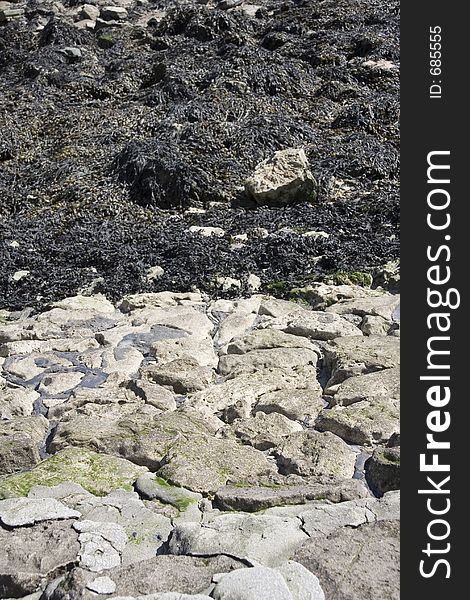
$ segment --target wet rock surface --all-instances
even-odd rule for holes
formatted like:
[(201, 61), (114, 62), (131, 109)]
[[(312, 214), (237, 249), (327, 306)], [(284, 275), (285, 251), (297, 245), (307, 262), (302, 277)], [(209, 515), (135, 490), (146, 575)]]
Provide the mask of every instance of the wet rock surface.
[[(348, 598), (396, 597), (396, 528), (399, 512), (399, 486), (398, 338), (393, 335), (351, 335), (347, 328), (337, 330), (335, 339), (314, 340), (308, 331), (289, 333), (277, 328), (286, 315), (304, 323), (317, 322), (322, 312), (305, 305), (261, 296), (235, 300), (215, 300), (200, 294), (152, 294), (126, 297), (115, 306), (102, 295), (70, 297), (39, 314), (10, 317), (0, 327), (1, 376), (4, 388), (0, 488), (0, 536), (6, 551), (0, 562), (1, 595), (19, 598), (38, 591), (51, 600), (93, 599), (98, 595), (114, 597), (191, 598), (285, 598), (289, 600)], [(375, 545), (383, 534), (387, 546), (374, 554), (377, 571), (364, 567), (364, 575), (339, 579), (340, 565), (351, 557), (365, 564), (362, 545)], [(78, 331), (83, 349), (63, 350), (58, 342), (72, 340)], [(47, 562), (34, 560), (35, 545), (52, 549)], [(227, 318), (234, 336), (220, 343), (220, 333)], [(400, 300), (383, 291), (380, 306), (396, 305)], [(39, 344), (31, 354), (15, 344), (32, 341)], [(122, 349), (137, 351), (122, 365)], [(341, 383), (324, 386), (341, 371)], [(55, 375), (58, 385), (45, 385)], [(20, 552), (18, 543), (32, 551)], [(327, 293), (339, 294), (331, 285)]]
[(81, 291), (104, 292), (115, 301), (127, 293), (198, 289), (222, 296), (253, 292), (253, 283), (283, 298), (323, 278), (333, 278), (335, 283), (355, 283), (366, 276), (378, 284), (392, 282), (388, 265), (399, 257), (398, 169), (399, 4), (366, 1), (234, 2), (160, 0), (83, 3), (70, 1), (32, 0), (2, 5), (0, 20), (0, 151), (1, 239), (0, 308), (39, 308)]

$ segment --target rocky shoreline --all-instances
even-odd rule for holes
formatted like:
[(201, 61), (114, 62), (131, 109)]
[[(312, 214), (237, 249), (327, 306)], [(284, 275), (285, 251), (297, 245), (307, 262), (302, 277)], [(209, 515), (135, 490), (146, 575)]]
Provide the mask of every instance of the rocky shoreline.
[(115, 305), (101, 295), (71, 297), (55, 303), (49, 310), (33, 316), (3, 311), (0, 332), (0, 498), (0, 597), (41, 600), (91, 599), (100, 597), (175, 600), (366, 600), (399, 599), (399, 296), (358, 286), (312, 284), (310, 303), (286, 301), (259, 294), (231, 300), (213, 299), (202, 294), (167, 292), (126, 296)]

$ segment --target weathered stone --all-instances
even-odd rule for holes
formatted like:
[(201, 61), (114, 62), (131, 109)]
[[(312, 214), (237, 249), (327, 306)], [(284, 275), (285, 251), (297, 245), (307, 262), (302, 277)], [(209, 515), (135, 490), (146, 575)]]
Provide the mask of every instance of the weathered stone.
[(5, 420), (13, 419), (19, 417), (26, 417), (31, 415), (35, 401), (40, 397), (39, 393), (34, 390), (28, 389), (10, 384), (0, 377), (0, 419)]
[(256, 413), (259, 411), (268, 414), (275, 413), (279, 413), (290, 419), (301, 421), (309, 417), (315, 419), (320, 412), (324, 407), (324, 403), (322, 397), (322, 391), (319, 383), (312, 382), (312, 387), (301, 389), (288, 389), (267, 393), (261, 396), (252, 411)]
[(80, 546), (77, 540), (78, 535), (72, 528), (72, 521), (52, 521), (40, 523), (31, 527), (20, 527), (11, 531), (0, 528), (0, 546), (2, 550), (0, 554), (0, 597), (7, 598), (22, 597), (35, 592), (60, 574), (70, 565), (76, 562)]
[(130, 490), (135, 480), (146, 470), (120, 458), (95, 453), (84, 448), (67, 448), (40, 463), (29, 472), (15, 474), (0, 480), (0, 498), (14, 497), (27, 495), (34, 485), (54, 486), (65, 482), (72, 481), (81, 485), (88, 491), (97, 495), (102, 495), (119, 488)]
[(361, 321), (360, 328), (364, 335), (387, 335), (391, 329), (392, 323), (382, 317), (378, 316), (366, 315)]
[(123, 457), (132, 462), (154, 469), (158, 469), (162, 460), (169, 452), (172, 447), (182, 439), (201, 437), (215, 432), (203, 415), (198, 416), (194, 413), (188, 414), (181, 411), (162, 413), (151, 405), (101, 405), (87, 404), (79, 410), (68, 412), (59, 423), (51, 445), (52, 451), (60, 450), (72, 445), (87, 448), (96, 451)]
[(100, 18), (106, 21), (121, 21), (127, 19), (128, 15), (127, 11), (124, 7), (110, 6), (105, 6), (100, 11)]
[(233, 432), (244, 444), (248, 444), (259, 450), (267, 450), (276, 446), (281, 443), (283, 439), (292, 433), (303, 430), (301, 425), (278, 413), (274, 413), (266, 414), (262, 412), (258, 412), (254, 417), (235, 420), (228, 429), (229, 432)]
[(227, 350), (227, 354), (244, 354), (256, 350), (266, 350), (278, 348), (304, 348), (320, 353), (319, 347), (306, 338), (300, 336), (289, 334), (279, 330), (273, 329), (259, 329), (241, 337), (233, 339), (228, 345)]
[(372, 455), (367, 461), (365, 465), (365, 473), (367, 482), (372, 490), (376, 495), (381, 496), (385, 493), (392, 490), (398, 490), (400, 487), (400, 447), (386, 448), (381, 447), (375, 449)]
[(87, 520), (75, 522), (73, 526), (75, 530), (79, 532), (79, 537), (80, 549), (79, 553), (80, 565), (92, 572), (98, 572), (111, 569), (120, 565), (121, 561), (120, 554), (124, 549), (128, 539), (123, 527), (115, 523), (98, 522)]
[(214, 340), (218, 346), (223, 346), (231, 341), (232, 339), (242, 335), (253, 327), (256, 321), (257, 317), (256, 313), (245, 311), (237, 311), (230, 314), (222, 320), (219, 326)]
[(129, 564), (153, 557), (163, 543), (168, 539), (172, 526), (169, 518), (150, 509), (151, 504), (145, 506), (136, 493), (117, 490), (101, 498), (90, 496), (82, 497), (79, 501), (74, 503), (75, 508), (80, 512), (85, 519), (97, 522), (114, 523), (122, 527), (127, 536), (128, 543), (122, 552), (122, 561), (123, 565)]
[(40, 462), (39, 447), (45, 436), (48, 429), (48, 421), (42, 416), (32, 417), (23, 417), (17, 418), (12, 421), (0, 421), (0, 475), (10, 474), (20, 470), (29, 468)]
[(263, 453), (248, 446), (243, 446), (229, 439), (220, 439), (207, 435), (182, 439), (172, 445), (162, 461), (163, 466), (157, 471), (158, 475), (172, 484), (187, 488), (193, 491), (203, 493), (215, 492), (219, 488), (227, 483), (239, 484), (246, 483), (256, 484), (259, 477), (266, 476), (273, 476), (276, 472), (275, 466)]
[[(399, 561), (400, 554), (399, 539), (399, 521), (382, 521), (377, 523), (363, 525), (356, 528), (340, 528), (327, 537), (311, 539), (295, 552), (294, 559), (318, 576), (326, 597), (338, 600), (376, 600), (380, 598), (384, 600), (398, 600), (400, 596)], [(350, 568), (354, 563), (354, 569)]]
[(79, 15), (82, 19), (96, 20), (100, 14), (100, 10), (96, 6), (89, 4), (85, 4), (80, 8)]
[(137, 479), (135, 486), (138, 493), (143, 497), (150, 500), (158, 500), (166, 504), (171, 504), (181, 511), (185, 511), (191, 504), (196, 504), (202, 499), (201, 495), (180, 487), (172, 486), (162, 479), (150, 474), (145, 474)]
[(367, 488), (358, 480), (352, 479), (334, 480), (329, 483), (321, 483), (298, 486), (284, 486), (280, 485), (268, 487), (236, 487), (226, 486), (218, 489), (214, 499), (215, 506), (222, 510), (236, 510), (248, 512), (255, 512), (276, 506), (299, 505), (312, 501), (323, 499), (332, 502), (340, 502), (362, 498), (368, 495)]
[(77, 371), (68, 371), (70, 372), (58, 373), (53, 373), (47, 374), (42, 377), (41, 382), (37, 389), (41, 394), (56, 395), (64, 393), (71, 390), (79, 385), (85, 375)]
[(296, 202), (314, 202), (317, 194), (317, 184), (309, 168), (307, 157), (303, 149), (286, 149), (274, 153), (272, 157), (262, 162), (257, 166), (253, 175), (245, 182), (245, 190), (248, 195), (255, 200), (257, 204), (275, 206), (284, 206)]
[[(144, 404), (144, 399), (129, 386), (127, 381), (120, 383), (120, 377), (118, 377), (118, 385), (109, 377), (102, 387), (95, 388), (79, 387), (72, 391), (69, 397), (63, 402), (51, 405), (48, 414), (49, 419), (56, 420), (62, 419), (67, 412), (70, 417), (77, 414), (86, 413), (87, 408), (92, 411), (96, 409), (96, 411), (104, 413), (109, 409), (110, 417), (122, 406), (129, 404)], [(131, 411), (130, 407), (123, 411), (127, 410)]]
[(191, 233), (198, 234), (205, 237), (209, 237), (213, 236), (218, 237), (222, 237), (225, 235), (225, 231), (219, 227), (210, 227), (194, 226), (190, 226), (188, 231)]
[[(314, 282), (304, 288), (294, 290), (297, 294), (311, 305), (313, 309), (320, 310), (324, 310), (328, 307), (343, 300), (350, 300), (358, 298), (363, 298), (373, 296), (382, 296), (383, 292), (357, 285), (330, 285), (320, 282)], [(303, 236), (307, 236), (308, 232)]]
[(18, 527), (26, 525), (32, 525), (41, 521), (65, 519), (77, 518), (81, 516), (80, 513), (69, 508), (57, 500), (52, 498), (43, 499), (21, 498), (8, 498), (10, 499), (0, 500), (0, 520), (2, 524), (11, 527)]
[(213, 413), (226, 409), (240, 402), (249, 408), (248, 413), (239, 416), (248, 416), (251, 408), (263, 394), (280, 390), (295, 388), (306, 388), (310, 386), (315, 390), (319, 388), (316, 376), (316, 368), (310, 366), (302, 369), (266, 369), (262, 371), (241, 375), (228, 380), (220, 384), (211, 386), (205, 390), (195, 394), (189, 399), (189, 404), (203, 410)]
[[(184, 594), (196, 594), (204, 592), (210, 588), (212, 576), (216, 573), (240, 568), (245, 565), (234, 559), (224, 556), (201, 558), (186, 556), (168, 556), (162, 555), (112, 571), (112, 577), (116, 584), (117, 594), (124, 595), (140, 596), (146, 594), (156, 594), (164, 592), (178, 592)], [(189, 597), (193, 600), (193, 596)]]
[(389, 336), (353, 336), (334, 339), (324, 348), (325, 356), (325, 366), (331, 371), (331, 376), (326, 388), (342, 382), (349, 377), (369, 373), (399, 366), (400, 362), (400, 346), (399, 339)]
[(143, 293), (128, 295), (125, 296), (117, 307), (124, 312), (131, 312), (140, 309), (151, 307), (163, 308), (180, 306), (185, 305), (197, 305), (202, 303), (201, 294), (192, 292), (184, 293), (165, 291), (156, 293)]
[(282, 575), (285, 580), (294, 600), (325, 600), (324, 594), (317, 577), (309, 571), (302, 565), (294, 561), (290, 560), (280, 565), (275, 569)]
[(300, 519), (286, 518), (260, 515), (258, 516), (242, 514), (222, 514), (208, 519), (201, 524), (197, 523), (183, 523), (176, 526), (171, 535), (168, 546), (171, 553), (198, 556), (207, 556), (224, 554), (241, 559), (247, 559), (254, 560), (266, 566), (274, 566), (291, 557), (296, 548), (306, 540), (308, 536), (300, 529)]
[(161, 366), (159, 365), (149, 367), (147, 371), (147, 376), (160, 385), (171, 387), (176, 394), (186, 394), (202, 390), (212, 382), (215, 373), (209, 367), (202, 367), (193, 359), (176, 359)]
[(103, 595), (113, 594), (116, 590), (116, 585), (114, 581), (110, 577), (106, 576), (102, 576), (96, 578), (87, 584), (87, 589), (98, 594), (105, 594)]
[(178, 360), (193, 361), (202, 367), (216, 367), (218, 362), (217, 356), (214, 350), (212, 339), (209, 337), (201, 339), (197, 337), (190, 336), (186, 337), (162, 340), (151, 345), (151, 353), (157, 360), (159, 364), (167, 363), (173, 360)]
[(365, 400), (370, 400), (376, 397), (388, 398), (393, 403), (398, 403), (400, 396), (400, 369), (396, 367), (367, 374), (348, 378), (344, 382), (340, 384), (336, 392), (330, 399), (330, 406), (340, 405), (347, 406)]
[(399, 431), (400, 421), (400, 412), (398, 403), (379, 396), (366, 401), (362, 401), (346, 406), (336, 406), (331, 409), (324, 409), (316, 419), (316, 427), (321, 431), (329, 431), (340, 437), (349, 443), (369, 446), (386, 443), (393, 434)]
[(283, 576), (277, 571), (273, 569), (261, 566), (247, 569), (240, 569), (228, 574), (224, 574), (219, 577), (211, 596), (216, 600), (271, 600), (275, 598), (277, 600), (294, 600), (292, 595)]
[(162, 411), (173, 410), (177, 408), (175, 393), (164, 387), (154, 383), (146, 377), (142, 379), (134, 379), (122, 383), (121, 386), (131, 391), (138, 398), (142, 399), (145, 403)]
[(271, 327), (280, 329), (291, 334), (317, 340), (331, 340), (339, 337), (360, 335), (361, 331), (357, 327), (340, 316), (330, 313), (301, 309), (301, 311), (297, 310), (293, 313), (275, 319), (270, 323)]
[(400, 304), (400, 295), (393, 295), (384, 293), (377, 296), (370, 296), (362, 298), (346, 299), (336, 303), (325, 310), (328, 312), (339, 314), (344, 314), (349, 313), (356, 314), (363, 317), (367, 315), (382, 317), (385, 321), (391, 321), (393, 313)]
[(354, 476), (355, 454), (339, 437), (329, 432), (321, 433), (314, 431), (304, 431), (292, 434), (274, 451), (279, 467), (280, 472), (287, 475), (292, 473), (304, 476), (333, 476), (339, 478), (346, 478)]
[(232, 377), (246, 373), (253, 373), (263, 369), (275, 368), (286, 369), (301, 367), (309, 365), (315, 367), (317, 363), (318, 357), (314, 351), (306, 348), (275, 348), (267, 349), (253, 350), (244, 354), (229, 354), (221, 357), (218, 366), (218, 372), (223, 375), (229, 375)]

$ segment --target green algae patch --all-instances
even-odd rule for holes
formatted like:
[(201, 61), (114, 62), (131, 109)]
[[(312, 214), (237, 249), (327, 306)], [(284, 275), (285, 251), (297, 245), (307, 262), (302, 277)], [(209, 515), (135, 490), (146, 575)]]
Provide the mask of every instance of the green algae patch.
[(324, 283), (335, 285), (357, 285), (366, 288), (371, 288), (374, 279), (370, 273), (359, 271), (353, 271), (349, 272), (345, 271), (338, 271), (323, 278)]
[(132, 492), (133, 484), (140, 475), (148, 470), (144, 467), (140, 467), (122, 458), (101, 454), (81, 448), (67, 448), (40, 463), (28, 472), (19, 473), (0, 479), (0, 498), (26, 496), (34, 485), (40, 485), (50, 487), (66, 482), (75, 482), (91, 493), (98, 496), (103, 496), (116, 489), (122, 489)]

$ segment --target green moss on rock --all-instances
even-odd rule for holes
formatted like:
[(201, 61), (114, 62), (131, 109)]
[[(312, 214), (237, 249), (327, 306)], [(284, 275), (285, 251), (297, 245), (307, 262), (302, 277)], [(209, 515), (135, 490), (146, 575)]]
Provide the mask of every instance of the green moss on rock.
[(133, 464), (123, 459), (94, 452), (81, 448), (68, 448), (41, 462), (28, 472), (18, 473), (0, 480), (0, 498), (26, 496), (34, 485), (41, 485), (51, 487), (66, 482), (72, 482), (80, 484), (84, 489), (97, 496), (103, 496), (116, 489), (131, 491), (134, 481), (148, 469)]

